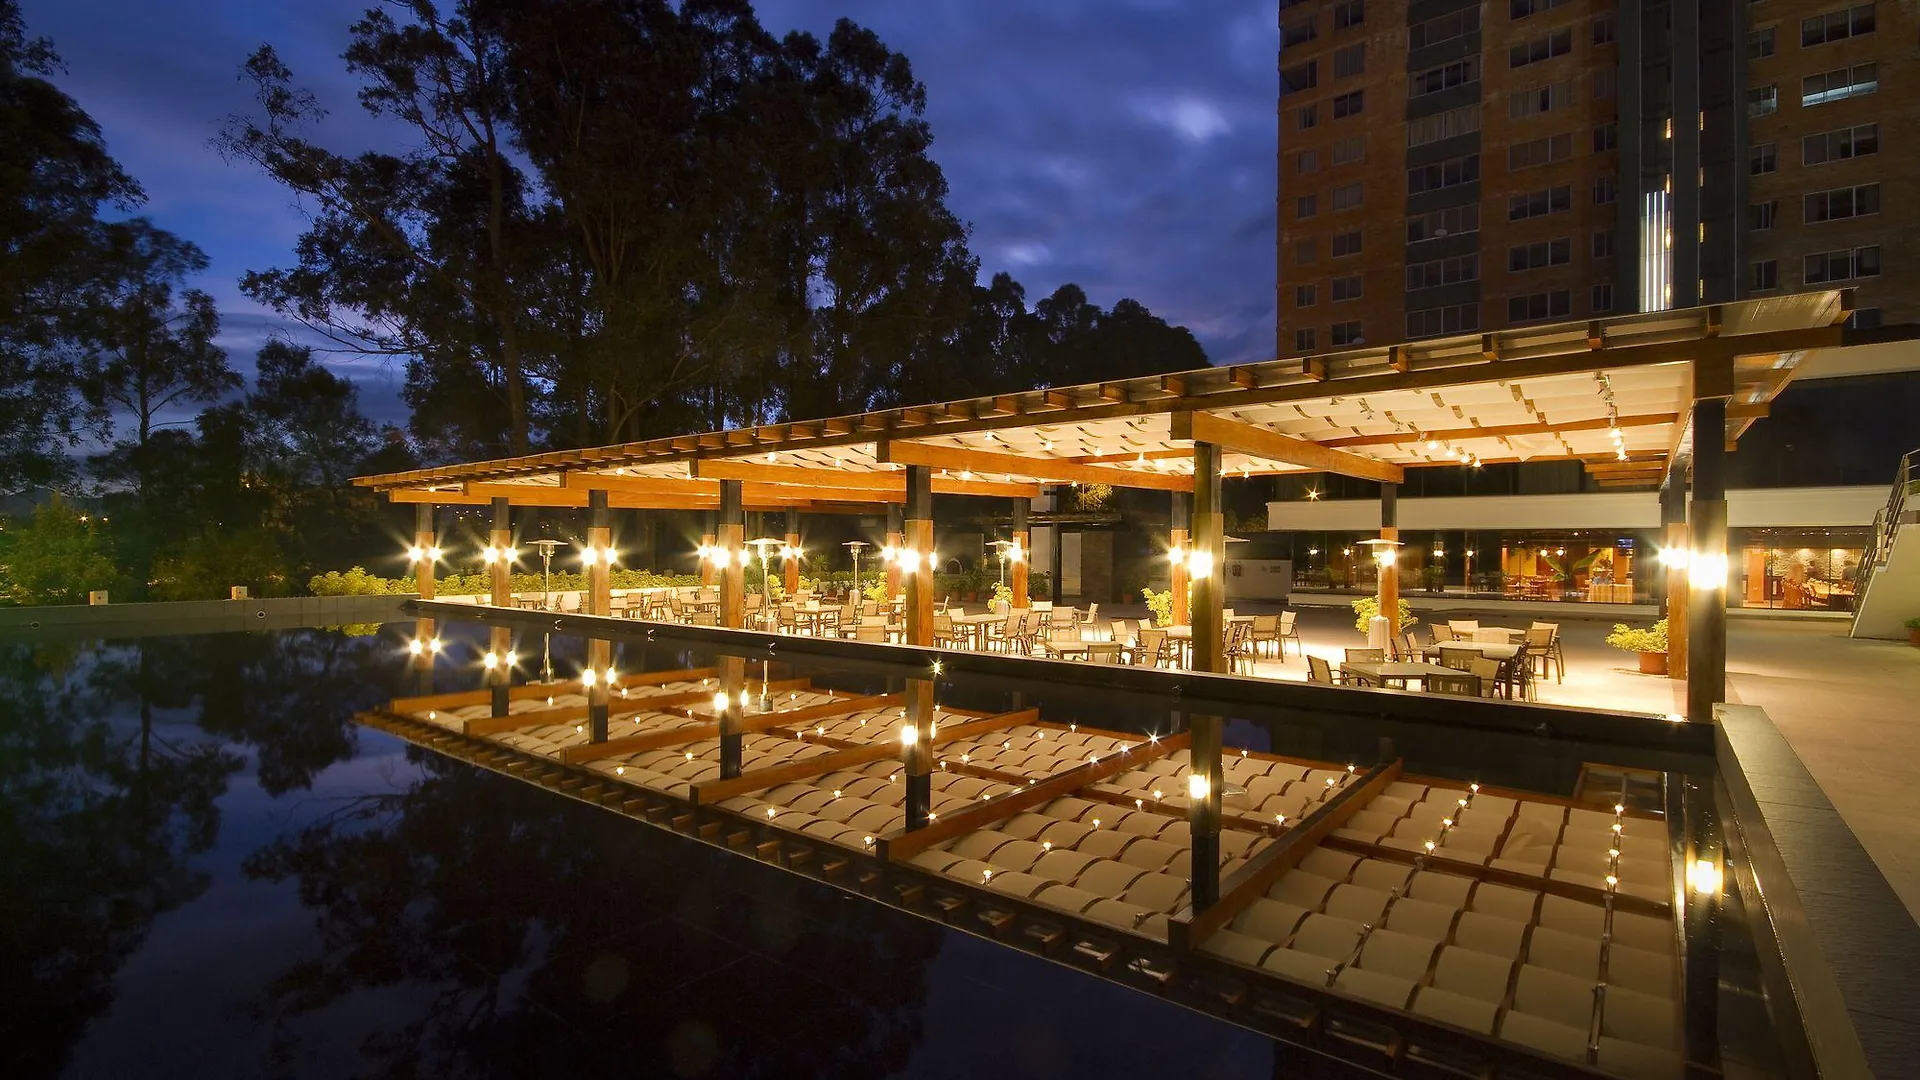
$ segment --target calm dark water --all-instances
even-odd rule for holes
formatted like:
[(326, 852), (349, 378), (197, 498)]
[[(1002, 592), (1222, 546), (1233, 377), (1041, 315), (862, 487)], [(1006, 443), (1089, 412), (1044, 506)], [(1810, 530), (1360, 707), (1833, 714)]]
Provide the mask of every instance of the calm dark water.
[(403, 675), (402, 637), (306, 630), (79, 643), (0, 644), (0, 1074), (9, 1077), (449, 1077), (579, 1075), (690, 1077), (1265, 1077), (1296, 1074), (1266, 1039), (1108, 983), (437, 756), (351, 722), (352, 712), (413, 688)]

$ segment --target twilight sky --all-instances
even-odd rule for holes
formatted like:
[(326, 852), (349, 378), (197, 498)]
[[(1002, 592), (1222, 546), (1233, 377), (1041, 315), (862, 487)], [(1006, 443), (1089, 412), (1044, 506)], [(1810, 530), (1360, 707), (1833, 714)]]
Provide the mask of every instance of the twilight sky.
[[(868, 26), (909, 59), (928, 90), (934, 156), (947, 174), (953, 211), (970, 225), (983, 279), (1005, 269), (1026, 285), (1030, 303), (1072, 280), (1104, 307), (1125, 295), (1194, 330), (1215, 363), (1270, 358), (1274, 331), (1276, 23), (1272, 0), (761, 0), (755, 7), (770, 32), (805, 29), (823, 37), (841, 15)], [(243, 271), (288, 264), (303, 219), (286, 192), (246, 167), (226, 164), (207, 144), (223, 117), (250, 106), (237, 66), (257, 43), (274, 43), (296, 77), (332, 109), (321, 135), (333, 147), (363, 148), (379, 131), (352, 100), (354, 85), (338, 58), (365, 0), (23, 0), (30, 34), (51, 36), (69, 71), (59, 82), (102, 124), (111, 150), (148, 190), (148, 215), (204, 247), (213, 263), (202, 284), (222, 307), (225, 343), (239, 369), (249, 372), (252, 350), (280, 321), (238, 293)], [(335, 364), (362, 383), (365, 408), (381, 420), (403, 421), (398, 369), (340, 357)]]

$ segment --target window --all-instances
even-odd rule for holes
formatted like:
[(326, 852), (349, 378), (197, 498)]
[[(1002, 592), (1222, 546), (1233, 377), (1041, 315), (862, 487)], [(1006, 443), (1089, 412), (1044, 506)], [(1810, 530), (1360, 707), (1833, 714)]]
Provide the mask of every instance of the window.
[(1334, 26), (1336, 30), (1347, 29), (1361, 24), (1364, 20), (1364, 0), (1343, 0), (1334, 6)]
[(1508, 298), (1508, 323), (1518, 323), (1570, 316), (1570, 290), (1557, 290)]
[(1803, 199), (1803, 222), (1810, 224), (1876, 214), (1880, 211), (1880, 184), (1876, 183), (1840, 188), (1806, 194)]
[(1875, 63), (1863, 63), (1803, 78), (1802, 106), (1810, 106), (1873, 93), (1877, 90), (1877, 68)]
[(1335, 120), (1360, 114), (1364, 107), (1364, 90), (1357, 90), (1348, 93), (1335, 96), (1332, 100), (1332, 115)]
[(1608, 122), (1594, 127), (1592, 134), (1593, 149), (1594, 153), (1602, 153), (1617, 150), (1618, 140), (1618, 127), (1616, 122)]
[(1472, 281), (1479, 279), (1479, 261), (1477, 253), (1461, 256), (1408, 264), (1406, 268), (1406, 290), (1413, 291), (1461, 282)]
[(1477, 31), (1480, 27), (1480, 8), (1476, 5), (1409, 26), (1409, 50), (1415, 50), (1443, 42), (1456, 39)]
[(1766, 260), (1750, 263), (1749, 287), (1756, 292), (1778, 288), (1778, 260)]
[(1338, 211), (1354, 209), (1360, 207), (1363, 202), (1363, 185), (1360, 181), (1334, 188), (1332, 195), (1332, 202), (1333, 210)]
[(1303, 130), (1310, 129), (1316, 126), (1318, 121), (1318, 115), (1317, 104), (1310, 104), (1296, 110), (1296, 128)]
[(1617, 36), (1617, 20), (1615, 14), (1609, 13), (1593, 18), (1591, 25), (1591, 39), (1593, 45), (1598, 46), (1614, 43)]
[(1302, 220), (1314, 217), (1317, 213), (1317, 195), (1309, 195), (1296, 197), (1296, 220)]
[(1406, 318), (1406, 335), (1408, 339), (1471, 332), (1479, 329), (1479, 305), (1470, 303), (1409, 311)]
[(1318, 154), (1317, 150), (1309, 149), (1294, 154), (1295, 172), (1302, 175), (1318, 171), (1319, 167)]
[(1336, 141), (1333, 145), (1331, 153), (1331, 163), (1335, 166), (1346, 164), (1362, 160), (1364, 156), (1365, 136), (1353, 136)]
[(1603, 314), (1613, 311), (1613, 286), (1609, 281), (1592, 285), (1590, 291), (1590, 311), (1594, 314)]
[(1591, 252), (1592, 258), (1597, 259), (1609, 258), (1615, 256), (1615, 234), (1613, 230), (1607, 229), (1593, 231), (1591, 238)]
[(1304, 353), (1313, 351), (1316, 347), (1314, 328), (1305, 328), (1295, 330), (1295, 351)]
[(1777, 167), (1777, 143), (1766, 143), (1750, 146), (1749, 151), (1749, 167), (1751, 175), (1760, 175), (1775, 172)]
[(1566, 237), (1510, 247), (1509, 255), (1509, 272), (1519, 272), (1570, 263), (1570, 240)]
[(1808, 136), (1803, 139), (1802, 164), (1808, 166), (1876, 154), (1878, 150), (1878, 135), (1877, 124), (1864, 124)]
[(1334, 347), (1363, 344), (1362, 329), (1361, 321), (1355, 320), (1336, 324), (1331, 327), (1331, 340)]
[(1365, 69), (1365, 42), (1339, 48), (1333, 55), (1333, 77), (1337, 79), (1355, 76), (1363, 73)]
[(1510, 20), (1519, 20), (1557, 7), (1570, 0), (1510, 0)]
[(1475, 103), (1406, 122), (1408, 148), (1424, 145), (1460, 135), (1480, 131), (1481, 107)]
[(1332, 239), (1331, 250), (1332, 257), (1337, 258), (1347, 257), (1359, 254), (1362, 249), (1362, 232), (1358, 230), (1351, 230), (1346, 232), (1335, 234)]
[(1747, 114), (1750, 119), (1773, 114), (1778, 110), (1779, 94), (1777, 85), (1766, 86), (1748, 89), (1746, 94), (1747, 106)]
[(1309, 16), (1290, 26), (1283, 24), (1281, 28), (1282, 40), (1282, 51), (1290, 47), (1312, 41), (1317, 37), (1316, 24), (1313, 17)]
[(1474, 56), (1412, 74), (1409, 79), (1409, 98), (1413, 99), (1442, 91), (1449, 88), (1479, 81), (1479, 58)]
[(1848, 280), (1856, 278), (1878, 276), (1881, 271), (1881, 247), (1873, 246), (1819, 253), (1806, 256), (1804, 260), (1804, 280), (1807, 285)]
[(1593, 72), (1592, 80), (1593, 96), (1595, 100), (1613, 99), (1617, 92), (1617, 73), (1612, 67)]
[(1870, 3), (1806, 18), (1801, 21), (1802, 47), (1809, 47), (1871, 33), (1875, 30), (1875, 7)]
[(1332, 279), (1331, 298), (1333, 302), (1351, 301), (1360, 298), (1362, 294), (1362, 278), (1359, 274), (1350, 276)]
[(1748, 228), (1757, 231), (1769, 230), (1773, 228), (1778, 204), (1778, 200), (1771, 200), (1764, 202), (1750, 204), (1748, 208)]
[(1509, 95), (1509, 118), (1516, 120), (1539, 115), (1558, 109), (1563, 109), (1572, 103), (1571, 81), (1563, 82), (1516, 92)]
[(1510, 47), (1509, 54), (1510, 68), (1518, 68), (1566, 54), (1571, 51), (1572, 32), (1569, 27), (1525, 42), (1517, 43)]
[(1509, 171), (1515, 171), (1540, 166), (1569, 158), (1572, 154), (1572, 136), (1564, 133), (1509, 146)]
[(1750, 61), (1773, 56), (1776, 50), (1776, 27), (1769, 26), (1749, 33), (1747, 39), (1747, 56)]
[(1308, 284), (1296, 286), (1295, 290), (1294, 305), (1298, 308), (1313, 307), (1317, 301), (1316, 285)]
[(1300, 264), (1310, 264), (1316, 261), (1317, 255), (1315, 240), (1303, 240), (1297, 242), (1295, 246), (1295, 261)]
[(1509, 197), (1509, 221), (1516, 221), (1568, 211), (1570, 207), (1570, 186), (1564, 185)]
[(1280, 70), (1280, 97), (1317, 87), (1317, 61), (1309, 61)]
[(1593, 187), (1593, 200), (1595, 204), (1610, 204), (1615, 202), (1617, 197), (1617, 178), (1613, 176), (1602, 176), (1595, 179)]
[(1477, 203), (1471, 203), (1463, 206), (1451, 207), (1407, 218), (1407, 242), (1411, 244), (1452, 235), (1478, 232), (1480, 225), (1479, 207)]
[(1408, 170), (1408, 193), (1412, 194), (1475, 182), (1479, 180), (1479, 154), (1473, 154), (1454, 158), (1435, 164), (1415, 167)]
[(1858, 309), (1850, 316), (1845, 325), (1851, 329), (1877, 329), (1883, 325), (1881, 308), (1875, 307)]

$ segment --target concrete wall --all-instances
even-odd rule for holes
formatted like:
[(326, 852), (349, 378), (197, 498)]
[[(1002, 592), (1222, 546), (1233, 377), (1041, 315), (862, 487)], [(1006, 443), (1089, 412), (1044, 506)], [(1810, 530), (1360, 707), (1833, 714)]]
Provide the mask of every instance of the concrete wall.
[(1292, 560), (1237, 559), (1227, 558), (1224, 580), (1226, 584), (1225, 597), (1227, 601), (1258, 599), (1285, 601), (1288, 597), (1293, 573)]
[(104, 633), (161, 626), (189, 632), (306, 625), (313, 626), (387, 622), (407, 617), (401, 605), (417, 597), (406, 594), (377, 596), (302, 597), (265, 599), (20, 607), (0, 608), (0, 632), (61, 631), (97, 631)]

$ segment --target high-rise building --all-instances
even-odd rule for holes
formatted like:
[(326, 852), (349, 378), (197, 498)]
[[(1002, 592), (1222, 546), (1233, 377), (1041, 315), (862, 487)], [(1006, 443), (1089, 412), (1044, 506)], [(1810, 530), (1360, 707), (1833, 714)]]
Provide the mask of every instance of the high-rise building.
[(1614, 313), (1689, 306), (1814, 287), (1855, 286), (1858, 326), (1920, 321), (1920, 259), (1901, 255), (1920, 241), (1920, 177), (1898, 167), (1897, 123), (1920, 110), (1920, 7), (1888, 2), (1833, 6), (1832, 0), (1282, 0), (1279, 121), (1278, 352), (1295, 355)]

